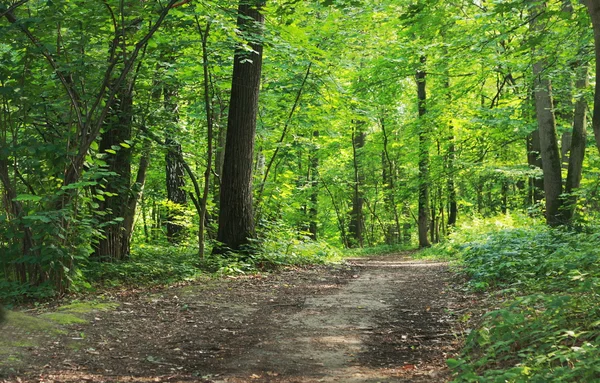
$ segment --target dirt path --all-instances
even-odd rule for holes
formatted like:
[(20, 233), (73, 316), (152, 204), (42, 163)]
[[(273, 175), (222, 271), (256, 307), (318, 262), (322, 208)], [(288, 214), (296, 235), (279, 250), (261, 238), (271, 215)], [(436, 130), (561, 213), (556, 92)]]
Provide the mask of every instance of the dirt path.
[(88, 322), (64, 326), (67, 331), (58, 337), (21, 350), (16, 365), (0, 364), (0, 377), (10, 375), (5, 381), (58, 382), (203, 382), (226, 383), (249, 382), (341, 382), (345, 383), (390, 382), (444, 382), (449, 378), (444, 359), (455, 351), (456, 343), (451, 312), (456, 307), (458, 299), (449, 287), (450, 274), (445, 264), (412, 260), (402, 255), (351, 259), (348, 265), (291, 270), (272, 275), (213, 281), (151, 293), (137, 293), (113, 298), (119, 305), (114, 311), (94, 311), (85, 315)]

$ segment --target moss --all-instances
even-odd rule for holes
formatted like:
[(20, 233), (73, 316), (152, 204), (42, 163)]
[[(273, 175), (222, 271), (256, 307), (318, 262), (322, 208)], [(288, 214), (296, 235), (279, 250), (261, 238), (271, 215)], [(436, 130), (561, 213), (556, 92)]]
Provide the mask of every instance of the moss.
[[(58, 330), (54, 324), (54, 323), (48, 321), (41, 318), (28, 315), (21, 312), (15, 312), (9, 311), (7, 314), (7, 321), (5, 326), (9, 326), (22, 331), (29, 332), (55, 332)], [(9, 331), (4, 331), (4, 333), (11, 332)]]
[(50, 313), (42, 314), (39, 318), (44, 318), (54, 322), (61, 325), (67, 325), (76, 324), (87, 323), (88, 321), (70, 313), (62, 313), (56, 312), (58, 313)]
[(108, 311), (116, 309), (119, 305), (116, 303), (109, 303), (87, 302), (78, 302), (63, 306), (61, 306), (57, 311), (66, 311), (72, 313), (85, 314), (90, 313), (94, 311)]
[(11, 348), (17, 347), (22, 348), (34, 347), (38, 344), (31, 338), (25, 338), (21, 339), (3, 340), (2, 341), (2, 345), (0, 348), (0, 354), (4, 354), (8, 353), (6, 349)]

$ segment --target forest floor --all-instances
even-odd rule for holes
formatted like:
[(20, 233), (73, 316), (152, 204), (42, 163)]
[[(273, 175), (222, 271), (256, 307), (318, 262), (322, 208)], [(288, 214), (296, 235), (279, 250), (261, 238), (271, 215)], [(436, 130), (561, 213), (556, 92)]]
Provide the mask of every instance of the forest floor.
[(270, 274), (206, 280), (152, 291), (126, 291), (104, 295), (86, 306), (81, 303), (39, 311), (12, 313), (7, 324), (0, 330), (0, 382), (207, 382), (218, 383), (263, 382), (299, 383), (320, 382), (362, 383), (373, 382), (445, 382), (451, 377), (444, 361), (456, 352), (461, 342), (462, 311), (469, 307), (472, 298), (463, 294), (457, 281), (445, 263), (411, 259), (407, 254), (348, 259), (345, 264), (289, 269)]

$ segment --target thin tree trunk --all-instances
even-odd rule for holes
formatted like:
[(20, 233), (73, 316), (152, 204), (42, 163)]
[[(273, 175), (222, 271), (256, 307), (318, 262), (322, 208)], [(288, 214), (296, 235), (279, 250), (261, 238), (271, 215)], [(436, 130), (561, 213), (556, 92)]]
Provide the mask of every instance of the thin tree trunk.
[[(447, 226), (452, 227), (456, 225), (457, 217), (458, 213), (457, 198), (455, 183), (455, 167), (456, 155), (455, 140), (454, 125), (451, 120), (448, 125), (448, 143), (449, 141), (447, 157), (447, 174), (448, 204), (448, 217)], [(450, 87), (449, 77), (447, 77), (445, 87), (446, 87), (448, 103), (452, 104), (452, 97)]]
[(573, 127), (567, 177), (565, 187), (565, 192), (567, 196), (564, 212), (564, 217), (566, 222), (571, 222), (573, 217), (577, 201), (577, 196), (572, 193), (580, 187), (582, 172), (582, 166), (585, 155), (586, 143), (586, 125), (587, 102), (582, 94), (589, 84), (588, 79), (588, 68), (586, 64), (581, 63), (577, 71), (576, 88), (580, 91), (575, 104)]
[(335, 211), (338, 223), (338, 227), (340, 231), (343, 246), (348, 249), (350, 246), (347, 233), (345, 227), (345, 221), (342, 214), (340, 209), (337, 204), (333, 194), (326, 183), (322, 179), (321, 182), (330, 197), (333, 206)]
[(136, 179), (131, 189), (132, 192), (130, 196), (124, 218), (123, 224), (127, 237), (127, 241), (131, 242), (134, 228), (135, 214), (138, 202), (142, 194), (150, 161), (151, 142), (148, 138), (144, 138), (142, 150), (142, 154), (138, 168)]
[[(562, 187), (560, 153), (558, 147), (555, 118), (553, 111), (553, 104), (551, 91), (551, 85), (547, 71), (547, 63), (539, 49), (535, 49), (533, 54), (536, 61), (533, 66), (534, 84), (534, 90), (536, 113), (540, 137), (540, 145), (544, 178), (544, 188), (546, 204), (546, 223), (551, 226), (556, 226), (562, 223), (561, 212), (561, 207), (562, 201), (560, 197), (562, 193)], [(539, 33), (543, 33), (545, 28), (535, 17), (531, 23), (532, 29)], [(545, 3), (534, 8), (535, 11), (540, 13), (544, 11)]]
[(297, 91), (295, 99), (282, 131), (281, 135), (278, 141), (274, 152), (268, 162), (265, 168), (261, 183), (257, 195), (257, 205), (260, 205), (265, 186), (270, 172), (274, 162), (281, 147), (281, 145), (285, 139), (291, 122), (295, 112), (300, 103), (300, 100), (306, 84), (307, 80), (310, 75), (312, 66), (312, 62), (310, 62), (307, 68), (301, 84)]
[(311, 185), (310, 196), (309, 219), (309, 231), (311, 239), (315, 241), (318, 239), (318, 208), (319, 176), (318, 171), (319, 167), (318, 146), (316, 141), (319, 139), (319, 130), (313, 130), (313, 149), (310, 155), (310, 179)]
[(428, 233), (430, 229), (429, 224), (429, 140), (428, 135), (427, 122), (424, 117), (427, 113), (426, 102), (426, 74), (425, 69), (426, 57), (422, 56), (420, 60), (423, 67), (418, 70), (416, 75), (418, 103), (418, 114), (420, 119), (419, 136), (419, 176), (418, 180), (419, 184), (418, 189), (418, 221), (419, 247), (423, 248), (431, 246), (428, 237)]
[(207, 205), (210, 186), (210, 182), (212, 166), (213, 150), (213, 119), (212, 106), (210, 92), (210, 77), (208, 68), (208, 55), (207, 42), (210, 29), (210, 22), (208, 22), (204, 31), (200, 26), (198, 18), (196, 15), (196, 21), (202, 42), (203, 67), (204, 87), (204, 95), (205, 109), (207, 124), (207, 163), (204, 175), (204, 184), (203, 195), (201, 203), (201, 214), (199, 218), (199, 231), (198, 235), (199, 245), (199, 257), (204, 259), (205, 247), (205, 221), (207, 213)]
[(171, 243), (177, 243), (181, 240), (185, 227), (180, 221), (187, 202), (187, 194), (185, 188), (185, 172), (184, 167), (179, 158), (182, 158), (182, 146), (178, 141), (175, 133), (179, 130), (178, 125), (179, 121), (178, 114), (177, 91), (174, 86), (163, 83), (163, 95), (164, 109), (168, 113), (170, 120), (167, 124), (165, 144), (169, 149), (165, 155), (165, 177), (167, 194), (167, 198), (170, 203), (167, 210), (167, 233), (166, 231), (167, 240)]
[(364, 182), (364, 176), (361, 167), (362, 149), (365, 144), (366, 134), (362, 128), (363, 122), (355, 122), (353, 127), (352, 136), (353, 160), (354, 177), (353, 188), (352, 209), (350, 214), (349, 233), (352, 240), (351, 246), (363, 247), (364, 243), (364, 219), (363, 208), (364, 200), (361, 189)]
[(594, 34), (596, 67), (595, 76), (594, 108), (592, 118), (592, 125), (595, 137), (596, 147), (600, 152), (600, 2), (596, 0), (583, 0), (588, 9), (591, 19)]
[(398, 209), (395, 199), (396, 188), (395, 175), (396, 177), (394, 163), (390, 157), (388, 145), (389, 143), (389, 137), (386, 130), (386, 126), (383, 116), (380, 120), (380, 127), (381, 125), (384, 140), (383, 145), (383, 155), (384, 159), (383, 174), (383, 179), (384, 185), (387, 185), (386, 191), (387, 201), (393, 213), (395, 228), (392, 228), (393, 233), (387, 233), (386, 236), (388, 244), (394, 244), (398, 243), (401, 230)]

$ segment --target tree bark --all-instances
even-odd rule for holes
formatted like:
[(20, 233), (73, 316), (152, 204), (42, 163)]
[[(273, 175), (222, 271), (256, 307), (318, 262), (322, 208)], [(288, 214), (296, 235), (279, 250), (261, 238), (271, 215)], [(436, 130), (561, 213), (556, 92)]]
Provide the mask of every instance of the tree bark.
[[(455, 140), (454, 125), (451, 120), (448, 126), (448, 140), (449, 142), (447, 154), (447, 173), (448, 209), (448, 217), (447, 226), (451, 227), (456, 225), (457, 217), (458, 213), (457, 198), (455, 183), (455, 169), (456, 153)], [(450, 87), (449, 75), (447, 74), (445, 86), (447, 94), (447, 98), (449, 105), (452, 103), (452, 97)]]
[(167, 240), (171, 243), (178, 243), (181, 239), (185, 227), (180, 221), (184, 209), (187, 204), (187, 194), (185, 190), (185, 170), (183, 165), (179, 159), (181, 158), (183, 153), (181, 144), (177, 141), (175, 134), (178, 129), (178, 104), (176, 100), (177, 92), (174, 86), (163, 83), (163, 103), (165, 111), (168, 113), (170, 119), (167, 123), (165, 145), (169, 147), (165, 155), (165, 171), (167, 198), (170, 203), (167, 210)]
[[(131, 242), (134, 227), (135, 213), (137, 206), (137, 204), (142, 194), (150, 161), (150, 154), (152, 145), (150, 139), (144, 138), (143, 142), (142, 153), (139, 164), (135, 182), (132, 186), (131, 194), (128, 203), (123, 225), (127, 236), (127, 241)], [(145, 226), (146, 238), (147, 236), (147, 229)]]
[[(542, 168), (544, 176), (544, 189), (546, 204), (546, 223), (551, 226), (557, 226), (564, 222), (561, 216), (561, 208), (562, 202), (561, 198), (562, 190), (561, 161), (557, 138), (555, 118), (553, 108), (551, 83), (547, 73), (547, 64), (540, 49), (535, 46), (533, 54), (535, 60), (533, 67), (535, 104), (536, 114), (540, 138), (540, 152), (542, 159)], [(545, 27), (539, 23), (538, 18), (533, 18), (531, 25), (533, 32), (544, 33)], [(540, 13), (544, 12), (545, 4), (533, 8), (535, 12)]]
[(423, 248), (431, 246), (428, 236), (430, 220), (429, 215), (429, 143), (427, 124), (424, 117), (427, 113), (426, 102), (426, 74), (425, 69), (426, 57), (422, 56), (420, 60), (423, 67), (417, 71), (416, 77), (418, 102), (418, 113), (420, 121), (419, 136), (419, 157), (418, 198), (418, 223), (419, 247)]
[(361, 189), (364, 182), (364, 175), (361, 168), (362, 149), (365, 144), (366, 134), (363, 129), (364, 122), (359, 121), (354, 123), (352, 134), (353, 162), (354, 176), (353, 188), (352, 209), (350, 214), (349, 229), (349, 233), (352, 247), (363, 247), (364, 243), (364, 217), (363, 210), (364, 200)]
[(318, 239), (318, 203), (319, 181), (318, 176), (319, 160), (317, 148), (318, 148), (317, 141), (319, 137), (319, 131), (315, 130), (313, 133), (313, 149), (310, 155), (309, 165), (310, 167), (310, 179), (311, 185), (309, 211), (309, 231), (311, 239), (315, 241)]
[(224, 246), (215, 248), (215, 252), (222, 252), (228, 249), (236, 251), (241, 250), (255, 235), (252, 193), (252, 170), (259, 92), (262, 64), (262, 54), (263, 48), (261, 40), (264, 18), (260, 11), (264, 1), (247, 1), (241, 0), (239, 5), (237, 25), (239, 30), (250, 35), (250, 42), (253, 52), (249, 53), (239, 48), (235, 51), (231, 93), (228, 120), (225, 153), (220, 198), (219, 226), (217, 240)]
[(198, 237), (199, 251), (199, 257), (204, 259), (205, 249), (205, 222), (207, 215), (208, 197), (210, 189), (210, 183), (212, 167), (214, 130), (213, 123), (213, 111), (211, 99), (210, 76), (208, 62), (208, 49), (207, 44), (211, 25), (209, 21), (203, 31), (200, 26), (198, 18), (196, 15), (196, 21), (201, 38), (202, 44), (203, 72), (204, 88), (204, 99), (207, 127), (207, 163), (204, 175), (204, 186), (201, 204), (201, 211), (199, 219)]
[(600, 151), (600, 2), (596, 0), (584, 0), (585, 5), (586, 5), (591, 19), (594, 35), (596, 67), (595, 77), (594, 108), (592, 118), (592, 125), (597, 149)]
[(585, 154), (587, 133), (586, 132), (586, 126), (587, 102), (581, 92), (589, 86), (588, 77), (588, 69), (586, 64), (580, 64), (577, 70), (576, 88), (580, 91), (575, 104), (575, 109), (573, 123), (573, 129), (571, 137), (570, 156), (569, 160), (567, 177), (565, 187), (565, 191), (567, 198), (564, 209), (564, 218), (566, 222), (571, 222), (576, 206), (577, 196), (572, 193), (580, 187), (580, 183), (582, 175), (582, 167)]
[(127, 207), (129, 203), (129, 195), (131, 183), (131, 162), (132, 156), (130, 148), (120, 145), (131, 140), (132, 132), (133, 83), (129, 82), (120, 88), (106, 121), (107, 126), (102, 134), (99, 149), (101, 153), (106, 153), (107, 170), (116, 174), (109, 179), (103, 191), (96, 191), (106, 196), (100, 202), (98, 211), (105, 214), (99, 217), (101, 228), (101, 234), (94, 248), (93, 256), (102, 261), (114, 262), (126, 259), (130, 252), (130, 236), (124, 225), (124, 218), (127, 214)]
[[(527, 138), (527, 151), (528, 165), (532, 168), (542, 169), (542, 159), (540, 155), (540, 142), (539, 129), (535, 129)], [(544, 189), (543, 176), (541, 177), (530, 177), (529, 182), (529, 202), (534, 205), (544, 198)]]
[(383, 181), (386, 191), (386, 196), (385, 200), (393, 214), (394, 222), (394, 226), (389, 226), (385, 234), (387, 243), (391, 245), (399, 243), (401, 228), (397, 205), (395, 199), (396, 187), (395, 176), (396, 178), (394, 162), (391, 158), (388, 147), (389, 139), (386, 129), (384, 116), (379, 119), (383, 135)]

